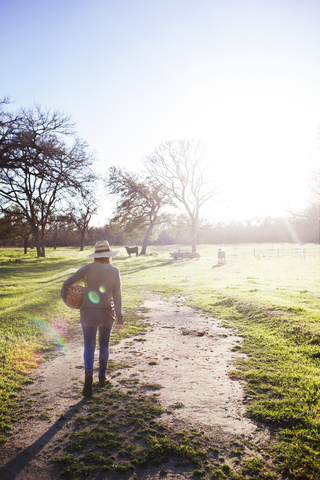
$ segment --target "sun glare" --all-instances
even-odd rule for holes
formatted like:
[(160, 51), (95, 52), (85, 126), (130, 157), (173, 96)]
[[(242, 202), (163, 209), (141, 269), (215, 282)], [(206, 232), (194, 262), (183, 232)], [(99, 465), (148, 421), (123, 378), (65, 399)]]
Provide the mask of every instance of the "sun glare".
[(39, 353), (37, 349), (31, 344), (24, 340), (23, 340), (16, 344), (13, 350), (9, 353), (8, 358), (9, 363), (15, 372), (22, 374), (26, 374), (38, 366), (37, 361), (39, 358)]
[[(221, 86), (219, 94), (211, 87), (195, 90), (184, 104), (177, 105), (174, 116), (169, 123), (177, 138), (190, 137), (203, 140), (207, 148), (207, 175), (216, 186), (218, 194), (216, 198), (219, 203), (206, 209), (212, 213), (220, 211), (222, 218), (248, 219), (252, 216), (286, 216), (291, 209), (302, 208), (305, 203), (305, 191), (303, 187), (309, 171), (303, 160), (305, 156), (306, 135), (311, 135), (307, 128), (296, 121), (297, 114), (303, 119), (305, 113), (304, 106), (295, 104), (289, 93), (284, 97), (266, 82), (262, 86), (262, 94), (248, 92), (248, 88), (232, 94), (227, 91), (227, 86)], [(293, 106), (301, 110), (296, 111), (294, 121), (291, 114)]]

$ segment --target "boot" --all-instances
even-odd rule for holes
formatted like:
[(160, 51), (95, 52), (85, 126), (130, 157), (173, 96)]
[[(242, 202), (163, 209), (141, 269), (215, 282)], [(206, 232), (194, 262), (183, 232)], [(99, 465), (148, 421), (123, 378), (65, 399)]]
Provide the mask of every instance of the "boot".
[(104, 375), (99, 375), (99, 381), (98, 386), (101, 387), (105, 386), (106, 382), (106, 376)]
[(88, 397), (89, 397), (92, 395), (92, 391), (93, 373), (91, 372), (87, 372), (85, 375), (85, 382), (83, 390), (83, 396)]

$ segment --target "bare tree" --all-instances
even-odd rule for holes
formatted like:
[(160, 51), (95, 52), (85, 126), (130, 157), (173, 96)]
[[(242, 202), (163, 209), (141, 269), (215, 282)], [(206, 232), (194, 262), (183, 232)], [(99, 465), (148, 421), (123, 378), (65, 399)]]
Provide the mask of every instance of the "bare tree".
[(97, 204), (92, 192), (87, 191), (81, 194), (74, 200), (69, 202), (69, 211), (68, 215), (71, 221), (76, 227), (80, 235), (80, 251), (84, 250), (85, 237), (86, 233), (90, 233), (90, 222), (97, 211)]
[(47, 226), (48, 228), (47, 233), (47, 237), (53, 246), (54, 250), (56, 250), (58, 242), (58, 238), (62, 235), (65, 235), (65, 232), (69, 230), (71, 232), (74, 228), (68, 215), (64, 212), (65, 213), (55, 213), (52, 215), (50, 215)]
[(196, 237), (200, 219), (200, 211), (202, 206), (208, 201), (212, 199), (215, 193), (215, 189), (207, 175), (204, 163), (205, 150), (202, 143), (191, 140), (182, 140), (178, 141), (169, 141), (161, 145), (149, 156), (145, 159), (145, 165), (149, 174), (156, 184), (162, 187), (169, 196), (183, 206), (190, 220), (190, 240), (192, 252), (196, 252)]
[(4, 141), (0, 142), (0, 192), (2, 211), (9, 211), (13, 208), (18, 208), (30, 224), (34, 238), (38, 257), (45, 256), (45, 240), (50, 216), (54, 214), (62, 200), (69, 194), (83, 191), (94, 177), (90, 168), (94, 159), (93, 155), (87, 152), (87, 144), (75, 136), (74, 126), (71, 122), (69, 117), (58, 111), (43, 110), (38, 105), (32, 110), (20, 110), (15, 120), (0, 126), (0, 138)]
[(115, 167), (111, 167), (109, 171), (109, 175), (106, 181), (106, 185), (111, 195), (116, 195), (118, 200), (114, 216), (111, 221), (125, 228), (127, 232), (132, 231), (137, 228), (144, 231), (144, 236), (142, 248), (140, 254), (145, 255), (149, 239), (155, 226), (168, 221), (168, 217), (161, 213), (164, 207), (172, 204), (169, 194), (156, 182), (150, 178), (139, 178), (138, 175), (124, 171)]

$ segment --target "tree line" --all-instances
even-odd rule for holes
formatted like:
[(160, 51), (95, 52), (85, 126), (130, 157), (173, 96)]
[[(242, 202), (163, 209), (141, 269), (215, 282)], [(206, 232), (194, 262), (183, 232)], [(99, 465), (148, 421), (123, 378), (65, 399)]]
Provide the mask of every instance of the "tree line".
[[(310, 184), (310, 200), (308, 208), (304, 212), (292, 215), (291, 219), (254, 219), (245, 222), (219, 223), (208, 224), (201, 216), (202, 206), (215, 198), (216, 188), (206, 170), (204, 145), (200, 142), (189, 140), (169, 141), (159, 146), (144, 160), (144, 172), (139, 175), (111, 165), (103, 180), (99, 179), (93, 169), (96, 158), (85, 141), (79, 138), (70, 117), (59, 111), (46, 110), (37, 105), (31, 109), (21, 109), (16, 113), (8, 111), (9, 99), (4, 97), (0, 102), (0, 245), (23, 245), (25, 253), (29, 245), (35, 248), (39, 257), (44, 257), (46, 246), (54, 247), (78, 244), (82, 251), (86, 240), (90, 245), (100, 238), (106, 238), (113, 244), (121, 245), (128, 243), (141, 245), (141, 254), (145, 254), (149, 243), (172, 244), (187, 244), (195, 253), (197, 243), (230, 243), (266, 241), (286, 241), (319, 242), (319, 185), (320, 171), (315, 172)], [(92, 227), (92, 218), (97, 212), (98, 204), (95, 192), (102, 187), (106, 194), (116, 198), (116, 206), (108, 224), (101, 228)]]
[[(213, 244), (222, 246), (228, 244), (251, 243), (319, 243), (319, 229), (317, 225), (318, 219), (315, 211), (314, 215), (285, 218), (274, 218), (254, 219), (243, 221), (235, 221), (228, 223), (221, 222), (213, 223), (202, 223), (197, 232), (197, 244)], [(138, 245), (142, 247), (145, 234), (144, 230), (136, 230), (129, 233), (124, 229), (115, 229), (112, 224), (108, 223), (100, 227), (89, 227), (85, 239), (87, 245), (92, 245), (99, 240), (108, 240), (110, 244), (119, 246), (132, 245)], [(83, 233), (76, 226), (70, 217), (63, 220), (61, 219), (49, 227), (46, 236), (46, 246), (51, 248), (64, 247), (77, 247), (83, 250)], [(154, 229), (153, 234), (149, 239), (148, 245), (171, 245), (189, 249), (190, 239), (183, 222), (171, 223)], [(20, 227), (14, 232), (13, 224), (11, 232), (4, 237), (1, 234), (2, 230), (0, 221), (0, 247), (15, 247), (24, 248), (27, 254), (27, 248), (35, 248), (32, 235), (28, 236)]]

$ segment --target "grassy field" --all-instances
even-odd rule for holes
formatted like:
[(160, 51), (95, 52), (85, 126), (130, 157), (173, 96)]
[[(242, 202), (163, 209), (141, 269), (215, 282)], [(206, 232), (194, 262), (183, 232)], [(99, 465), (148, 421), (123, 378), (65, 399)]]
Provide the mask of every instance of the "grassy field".
[[(277, 470), (301, 479), (315, 479), (320, 477), (320, 324), (319, 320), (320, 266), (319, 246), (311, 245), (296, 246), (287, 244), (223, 246), (227, 253), (227, 265), (217, 266), (217, 247), (205, 245), (197, 247), (201, 257), (196, 260), (172, 260), (169, 254), (175, 248), (166, 246), (148, 247), (148, 256), (127, 258), (124, 247), (113, 262), (121, 270), (126, 326), (115, 339), (140, 333), (142, 327), (137, 321), (137, 312), (147, 291), (154, 291), (169, 299), (192, 306), (224, 320), (242, 335), (243, 343), (239, 348), (248, 355), (246, 359), (239, 362), (231, 375), (246, 380), (246, 391), (252, 400), (248, 405), (249, 414), (274, 429), (275, 441), (269, 453)], [(19, 250), (10, 249), (0, 250), (1, 285), (0, 364), (0, 427), (2, 432), (11, 427), (10, 412), (18, 415), (20, 411), (13, 394), (24, 381), (32, 381), (32, 376), (26, 376), (43, 356), (53, 354), (57, 347), (63, 348), (74, 333), (79, 313), (66, 308), (59, 297), (62, 281), (87, 261), (86, 253), (71, 249), (47, 250), (47, 259), (37, 259), (34, 252), (25, 255)], [(267, 478), (262, 476), (248, 477), (244, 474), (244, 478)]]

